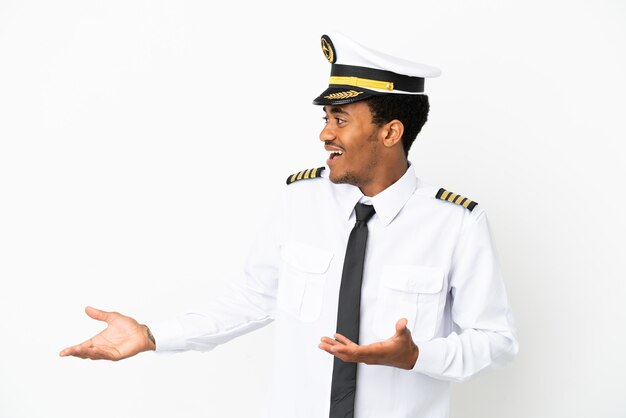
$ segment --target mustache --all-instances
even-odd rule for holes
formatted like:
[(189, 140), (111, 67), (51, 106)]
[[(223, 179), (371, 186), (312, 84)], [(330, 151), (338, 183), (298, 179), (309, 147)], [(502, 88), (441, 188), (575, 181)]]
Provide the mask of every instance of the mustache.
[(344, 146), (343, 148), (341, 145), (334, 141), (324, 141), (324, 145), (326, 146), (330, 146), (344, 150)]

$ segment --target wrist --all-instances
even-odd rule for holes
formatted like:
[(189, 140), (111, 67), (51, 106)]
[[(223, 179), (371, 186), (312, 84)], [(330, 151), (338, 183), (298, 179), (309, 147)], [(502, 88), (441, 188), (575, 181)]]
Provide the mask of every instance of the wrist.
[(156, 343), (155, 339), (148, 326), (144, 324), (141, 325), (144, 329), (144, 334), (146, 338), (146, 346), (147, 350), (151, 350), (152, 351), (156, 350)]
[(418, 358), (419, 358), (419, 347), (414, 343), (412, 343), (411, 358), (410, 356), (409, 366), (408, 370), (412, 370), (414, 368)]

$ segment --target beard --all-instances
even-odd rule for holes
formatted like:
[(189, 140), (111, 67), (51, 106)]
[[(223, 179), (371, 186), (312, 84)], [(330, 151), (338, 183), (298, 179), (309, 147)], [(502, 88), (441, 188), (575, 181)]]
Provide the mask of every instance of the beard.
[(339, 175), (334, 175), (331, 168), (331, 172), (329, 176), (330, 181), (336, 184), (348, 184), (359, 187), (363, 182), (363, 178), (355, 173), (350, 171), (343, 173)]
[(331, 170), (329, 176), (330, 181), (336, 184), (349, 184), (358, 187), (368, 184), (372, 181), (375, 169), (378, 164), (380, 156), (377, 151), (377, 146), (373, 146), (367, 157), (366, 155), (367, 160), (360, 169), (359, 171), (348, 169), (342, 173), (334, 173), (332, 169)]

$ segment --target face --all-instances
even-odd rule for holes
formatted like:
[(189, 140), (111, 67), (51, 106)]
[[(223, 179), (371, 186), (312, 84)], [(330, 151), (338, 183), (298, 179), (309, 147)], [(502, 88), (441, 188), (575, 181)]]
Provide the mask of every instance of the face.
[(372, 123), (372, 114), (366, 102), (361, 101), (344, 105), (330, 105), (324, 106), (324, 117), (325, 125), (320, 134), (320, 140), (324, 142), (325, 148), (329, 153), (327, 164), (330, 169), (330, 180), (335, 183), (347, 183), (363, 188), (373, 181), (375, 170), (379, 163), (379, 144), (378, 139), (379, 127)]

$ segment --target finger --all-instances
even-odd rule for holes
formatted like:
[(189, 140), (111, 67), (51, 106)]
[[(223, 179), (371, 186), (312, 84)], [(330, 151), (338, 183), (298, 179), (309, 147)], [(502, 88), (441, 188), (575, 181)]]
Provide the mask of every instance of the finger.
[(335, 336), (335, 340), (340, 343), (345, 345), (354, 344), (351, 340), (341, 334), (337, 333), (333, 336)]
[(74, 350), (74, 348), (72, 347), (69, 347), (65, 348), (59, 352), (59, 356), (63, 357), (70, 356), (71, 356)]
[(89, 347), (78, 345), (70, 347), (69, 347), (63, 350), (59, 355), (63, 357), (70, 356), (82, 358), (88, 358), (88, 353), (90, 349)]
[(334, 339), (332, 339), (328, 337), (322, 337), (321, 340), (324, 343), (330, 345), (335, 345), (340, 343)]
[(318, 347), (323, 350), (331, 354), (333, 354), (331, 350), (333, 346), (341, 344), (335, 340), (331, 338), (323, 336), (320, 340), (321, 341)]
[(93, 340), (90, 338), (82, 343), (72, 346), (68, 347), (64, 349), (60, 352), (60, 356), (64, 357), (69, 355), (72, 356), (76, 356), (76, 353), (81, 353), (93, 346)]
[(334, 354), (333, 353), (331, 350), (332, 346), (329, 344), (323, 342), (319, 344), (318, 347), (319, 348), (325, 351), (330, 354)]
[(405, 318), (401, 318), (401, 319), (397, 321), (395, 327), (397, 335), (407, 330), (407, 328), (408, 320)]
[(396, 332), (392, 339), (397, 337), (404, 338), (411, 338), (411, 332), (407, 326), (408, 322), (409, 321), (405, 318), (401, 318), (396, 324)]
[(112, 312), (108, 312), (97, 309), (90, 306), (87, 306), (85, 309), (86, 314), (92, 318), (96, 320), (103, 321), (107, 323), (109, 323), (111, 320), (114, 313)]
[(337, 352), (337, 347), (344, 347), (346, 346), (338, 345), (333, 345), (326, 343), (323, 342), (318, 345), (319, 348), (336, 357), (340, 358), (345, 361), (344, 354), (343, 352)]
[(71, 355), (82, 359), (89, 359), (94, 360), (99, 359), (99, 357), (96, 353), (93, 347), (88, 347), (90, 348), (80, 348), (75, 350)]
[(83, 359), (102, 360), (100, 359), (117, 360), (121, 358), (119, 351), (113, 348), (105, 346), (91, 346), (84, 344), (64, 349), (60, 354), (62, 357), (71, 356)]
[(357, 362), (361, 361), (360, 351), (360, 347), (355, 344), (350, 345), (352, 346), (338, 344), (331, 347), (329, 351), (330, 353), (344, 361), (349, 362)]
[(71, 355), (72, 348), (70, 347), (66, 347), (68, 348), (65, 348), (59, 352), (59, 356), (61, 357), (65, 357)]

